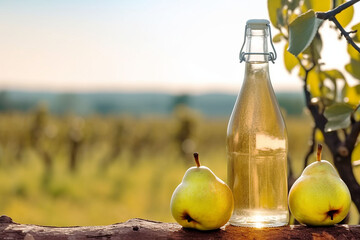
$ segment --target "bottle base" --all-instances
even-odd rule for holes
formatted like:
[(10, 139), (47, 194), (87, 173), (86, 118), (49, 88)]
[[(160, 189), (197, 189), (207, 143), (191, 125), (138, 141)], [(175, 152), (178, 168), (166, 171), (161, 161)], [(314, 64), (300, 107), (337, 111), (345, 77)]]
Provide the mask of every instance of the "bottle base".
[(234, 226), (249, 227), (259, 228), (266, 227), (276, 227), (283, 226), (288, 224), (288, 211), (280, 211), (258, 210), (241, 210), (234, 213), (230, 219), (229, 223)]

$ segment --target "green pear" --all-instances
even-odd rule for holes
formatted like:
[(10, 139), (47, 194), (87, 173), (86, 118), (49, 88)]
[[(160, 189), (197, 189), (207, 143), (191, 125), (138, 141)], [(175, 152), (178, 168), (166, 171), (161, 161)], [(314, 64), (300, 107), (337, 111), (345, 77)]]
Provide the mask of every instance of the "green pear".
[(322, 145), (318, 144), (317, 161), (307, 166), (300, 177), (298, 178), (290, 189), (288, 201), (290, 210), (293, 215), (300, 223), (313, 226), (327, 226), (336, 224), (343, 220), (348, 214), (351, 202), (351, 197), (347, 185), (344, 183), (335, 169), (327, 160), (321, 160)]
[(179, 224), (186, 228), (192, 228), (200, 230), (210, 230), (217, 229), (226, 224), (230, 218), (232, 214), (234, 203), (232, 192), (229, 187), (208, 168), (200, 165), (197, 153), (194, 153), (195, 162), (197, 166), (189, 168), (186, 172), (181, 183), (176, 188), (172, 196), (170, 206), (173, 217)]

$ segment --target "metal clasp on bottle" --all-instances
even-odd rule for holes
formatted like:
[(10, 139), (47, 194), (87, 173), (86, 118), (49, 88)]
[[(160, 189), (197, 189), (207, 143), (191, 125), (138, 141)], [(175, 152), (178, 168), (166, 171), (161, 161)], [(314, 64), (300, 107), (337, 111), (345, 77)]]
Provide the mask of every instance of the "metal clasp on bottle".
[(270, 24), (266, 24), (267, 27), (269, 31), (270, 42), (273, 50), (273, 52), (264, 53), (256, 52), (248, 52), (250, 53), (243, 52), (243, 49), (245, 45), (246, 39), (246, 34), (248, 27), (249, 29), (248, 25), (245, 26), (244, 41), (240, 51), (239, 57), (240, 61), (240, 63), (246, 60), (245, 57), (247, 55), (264, 55), (268, 56), (268, 58), (272, 63), (276, 63), (274, 61), (276, 60), (277, 56), (277, 54), (272, 41), (272, 38)]

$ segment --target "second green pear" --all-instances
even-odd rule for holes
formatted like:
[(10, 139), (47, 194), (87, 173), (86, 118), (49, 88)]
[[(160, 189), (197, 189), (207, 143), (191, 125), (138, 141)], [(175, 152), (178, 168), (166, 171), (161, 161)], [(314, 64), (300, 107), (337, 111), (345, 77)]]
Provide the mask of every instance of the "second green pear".
[(320, 160), (322, 146), (320, 145), (318, 149), (318, 157), (317, 161), (307, 166), (300, 177), (295, 182), (289, 192), (289, 207), (292, 214), (300, 223), (313, 226), (324, 226), (333, 225), (343, 220), (347, 215), (350, 209), (351, 199), (350, 193), (346, 184), (344, 183), (335, 169), (327, 160)]

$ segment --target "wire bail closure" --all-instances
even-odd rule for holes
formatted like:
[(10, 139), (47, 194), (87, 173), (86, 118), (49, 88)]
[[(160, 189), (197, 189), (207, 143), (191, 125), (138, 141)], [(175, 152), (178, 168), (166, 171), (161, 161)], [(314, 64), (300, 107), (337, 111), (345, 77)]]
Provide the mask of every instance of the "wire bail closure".
[(273, 63), (275, 63), (274, 61), (276, 60), (277, 56), (277, 54), (272, 41), (272, 38), (270, 24), (268, 23), (266, 23), (266, 25), (269, 31), (270, 41), (273, 51), (274, 52), (263, 53), (257, 52), (249, 53), (243, 52), (243, 49), (245, 45), (246, 39), (246, 32), (249, 27), (246, 23), (244, 37), (244, 41), (240, 51), (239, 57), (240, 61), (240, 63), (244, 61), (246, 61), (245, 58), (246, 55), (264, 55), (268, 56), (269, 60)]

